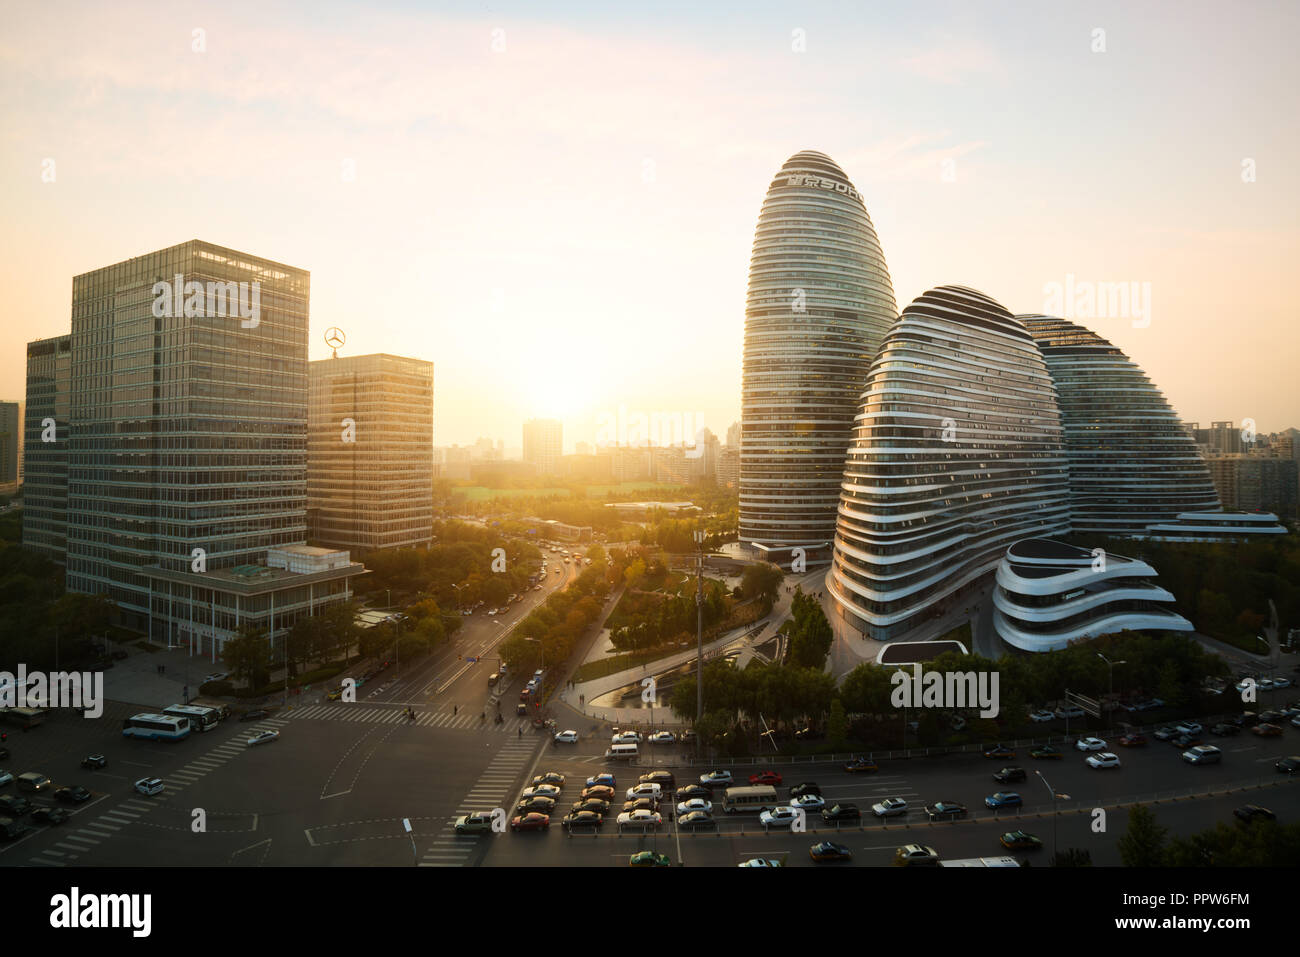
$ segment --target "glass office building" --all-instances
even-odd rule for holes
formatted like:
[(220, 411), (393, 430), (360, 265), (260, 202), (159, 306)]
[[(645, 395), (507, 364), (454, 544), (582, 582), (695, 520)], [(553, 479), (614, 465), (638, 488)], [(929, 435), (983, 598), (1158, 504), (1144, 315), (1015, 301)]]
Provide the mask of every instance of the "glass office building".
[(1063, 424), (1070, 483), (1071, 528), (1075, 531), (1119, 536), (1141, 534), (1150, 524), (1172, 520), (1182, 512), (1218, 509), (1221, 505), (1205, 461), (1160, 390), (1123, 352), (1092, 331), (1065, 320), (1039, 315), (1017, 316), (1034, 338), (1043, 354), (1056, 387)]
[(308, 448), (307, 503), (310, 541), (319, 545), (360, 550), (421, 546), (432, 540), (433, 426), (433, 366), (430, 362), (386, 354), (324, 359), (309, 364), (310, 392)]
[(958, 285), (931, 289), (908, 306), (885, 338), (871, 369), (844, 469), (830, 588), (844, 617), (857, 629), (880, 641), (900, 637), (943, 609), (998, 564), (1013, 541), (1068, 531), (1067, 471), (1055, 393), (1046, 365), (1031, 335), (1004, 307), (977, 291)]
[(761, 208), (751, 256), (745, 324), (739, 493), (739, 540), (761, 556), (785, 565), (793, 546), (802, 546), (810, 561), (827, 561), (834, 532), (841, 477), (855, 414), (870, 363), (897, 309), (885, 258), (862, 199), (843, 171), (826, 155), (808, 150), (792, 156), (774, 177)]
[(71, 335), (65, 335), (31, 342), (27, 347), (23, 496), (23, 545), (61, 565), (66, 562), (67, 454), (70, 411)]

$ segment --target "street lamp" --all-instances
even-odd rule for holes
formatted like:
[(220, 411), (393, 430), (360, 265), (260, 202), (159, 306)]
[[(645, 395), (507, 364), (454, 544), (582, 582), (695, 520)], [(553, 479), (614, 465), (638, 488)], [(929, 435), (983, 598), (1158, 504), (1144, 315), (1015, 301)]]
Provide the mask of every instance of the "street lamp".
[[(696, 529), (692, 534), (697, 547), (697, 592), (696, 596), (697, 616), (697, 723), (702, 722), (703, 715), (702, 640), (703, 597), (702, 592), (702, 580), (705, 534), (704, 529)], [(700, 733), (695, 734), (695, 744), (696, 760), (700, 755)]]
[(1118, 665), (1126, 664), (1126, 660), (1112, 661), (1103, 654), (1098, 652), (1097, 656), (1107, 663), (1109, 671), (1109, 697), (1111, 700), (1110, 718), (1107, 726), (1113, 729), (1114, 719), (1113, 678), (1113, 666)]
[(457, 603), (457, 608), (458, 612), (462, 610), (461, 606), (461, 602), (459, 592), (466, 585), (460, 585), (452, 584), (453, 589), (456, 591)]
[(1057, 823), (1059, 819), (1059, 813), (1057, 810), (1056, 803), (1058, 799), (1070, 800), (1070, 795), (1057, 792), (1050, 786), (1042, 772), (1036, 770), (1035, 773), (1043, 782), (1048, 789), (1052, 796), (1053, 802), (1053, 864), (1055, 865), (1057, 861), (1058, 848), (1057, 841)]

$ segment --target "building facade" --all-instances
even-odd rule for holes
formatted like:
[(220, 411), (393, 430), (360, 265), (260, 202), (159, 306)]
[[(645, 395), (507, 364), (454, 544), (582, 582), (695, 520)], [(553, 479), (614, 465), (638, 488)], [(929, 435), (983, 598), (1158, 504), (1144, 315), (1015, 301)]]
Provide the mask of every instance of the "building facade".
[(751, 255), (745, 321), (739, 495), (739, 540), (764, 559), (785, 564), (795, 546), (803, 547), (809, 560), (826, 560), (834, 533), (844, 459), (868, 368), (886, 331), (896, 318), (896, 303), (883, 252), (861, 197), (842, 170), (826, 155), (808, 150), (792, 156), (775, 175), (761, 207)]
[(318, 545), (355, 550), (419, 547), (432, 541), (433, 499), (433, 363), (386, 354), (324, 359), (309, 364), (309, 395), (307, 499), (309, 539)]
[(561, 421), (550, 419), (532, 419), (523, 425), (523, 460), (534, 466), (539, 475), (559, 475), (562, 450), (563, 427)]
[(70, 426), (71, 336), (65, 335), (28, 343), (27, 350), (23, 508), (23, 545), (61, 565), (66, 563), (68, 435)]
[(995, 569), (1010, 544), (1021, 539), (1068, 531), (1068, 490), (1062, 426), (1051, 377), (1032, 336), (1001, 305), (973, 289), (946, 285), (929, 291), (909, 305), (886, 337), (871, 370), (844, 467), (839, 517), (829, 586), (846, 621), (878, 641), (898, 638), (942, 610), (967, 587)]
[(1047, 316), (1018, 316), (1041, 350), (1056, 388), (1063, 425), (1069, 472), (1071, 528), (1076, 532), (1122, 536), (1141, 533), (1150, 523), (1171, 519), (1181, 512), (1218, 509), (1219, 502), (1204, 460), (1164, 396), (1136, 364), (1105, 339), (1071, 322)]
[(16, 491), (20, 473), (19, 468), (23, 434), (23, 423), (21, 413), (21, 403), (16, 401), (0, 401), (0, 492), (11, 494)]

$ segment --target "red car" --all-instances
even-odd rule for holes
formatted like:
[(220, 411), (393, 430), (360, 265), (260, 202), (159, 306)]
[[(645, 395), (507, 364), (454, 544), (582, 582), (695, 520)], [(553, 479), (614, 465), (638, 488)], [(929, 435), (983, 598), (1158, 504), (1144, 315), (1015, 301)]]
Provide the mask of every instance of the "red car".
[(780, 785), (783, 779), (781, 774), (770, 770), (766, 770), (750, 775), (749, 780), (751, 785)]
[(1146, 737), (1140, 733), (1129, 733), (1121, 737), (1118, 742), (1121, 745), (1126, 747), (1141, 746), (1145, 746), (1148, 742)]
[(548, 815), (538, 812), (530, 812), (524, 815), (514, 817), (509, 825), (513, 831), (534, 830), (544, 830), (548, 828), (550, 819)]

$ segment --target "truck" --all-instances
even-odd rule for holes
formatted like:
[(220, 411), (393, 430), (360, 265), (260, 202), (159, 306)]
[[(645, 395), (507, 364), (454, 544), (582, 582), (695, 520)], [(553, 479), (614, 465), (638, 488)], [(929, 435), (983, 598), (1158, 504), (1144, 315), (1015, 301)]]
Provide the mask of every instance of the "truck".
[(1021, 863), (1013, 857), (1007, 856), (996, 857), (943, 860), (939, 862), (939, 867), (1020, 867)]

